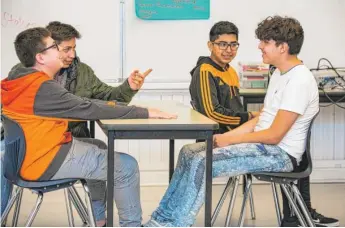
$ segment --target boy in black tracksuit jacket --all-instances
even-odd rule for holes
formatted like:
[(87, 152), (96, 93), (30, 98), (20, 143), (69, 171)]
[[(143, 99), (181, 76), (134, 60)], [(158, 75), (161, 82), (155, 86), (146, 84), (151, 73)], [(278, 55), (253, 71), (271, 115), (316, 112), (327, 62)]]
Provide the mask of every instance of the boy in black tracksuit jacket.
[(191, 72), (192, 79), (190, 86), (191, 103), (194, 109), (211, 119), (219, 123), (219, 130), (213, 133), (221, 134), (235, 128), (253, 118), (260, 113), (256, 112), (244, 112), (243, 106), (240, 99), (239, 92), (239, 79), (237, 73), (229, 64), (236, 56), (239, 47), (238, 38), (238, 28), (233, 23), (226, 21), (220, 21), (211, 28), (209, 35), (208, 48), (211, 54), (210, 57), (199, 57), (196, 65)]
[(228, 64), (223, 68), (216, 63), (209, 57), (199, 57), (197, 64), (191, 72), (192, 80), (189, 88), (193, 106), (197, 111), (219, 123), (220, 127), (218, 133), (223, 133), (240, 125), (249, 120), (251, 115), (250, 113), (244, 111), (239, 94), (239, 80), (236, 71)]

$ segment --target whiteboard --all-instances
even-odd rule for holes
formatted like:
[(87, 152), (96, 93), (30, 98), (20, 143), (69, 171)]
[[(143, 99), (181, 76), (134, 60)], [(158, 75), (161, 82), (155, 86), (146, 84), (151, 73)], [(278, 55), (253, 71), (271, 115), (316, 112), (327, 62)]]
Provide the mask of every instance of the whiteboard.
[(153, 71), (146, 81), (155, 82), (190, 82), (190, 70), (195, 66), (197, 60), (200, 55), (209, 55), (207, 44), (209, 31), (213, 24), (221, 20), (228, 20), (238, 25), (240, 47), (238, 54), (232, 64), (237, 67), (239, 61), (261, 62), (261, 54), (257, 47), (259, 42), (255, 37), (255, 30), (259, 22), (269, 16), (275, 15), (290, 16), (294, 17), (300, 21), (305, 31), (305, 40), (300, 57), (308, 67), (316, 67), (319, 58), (326, 57), (336, 66), (345, 66), (345, 7), (344, 0), (259, 0), (211, 0), (211, 15), (209, 20), (181, 21), (150, 21), (138, 19), (135, 14), (134, 1), (126, 1), (125, 32), (125, 50), (126, 56), (125, 61), (126, 75), (134, 68), (145, 69), (151, 67)]
[[(209, 20), (155, 21), (141, 20), (135, 16), (135, 0), (1, 0), (1, 77), (5, 78), (12, 66), (18, 62), (13, 45), (16, 35), (27, 27), (44, 26), (54, 19), (71, 24), (77, 28), (83, 36), (77, 43), (77, 52), (82, 61), (91, 66), (99, 78), (106, 82), (114, 82), (121, 74), (120, 46), (123, 45), (124, 57), (124, 77), (126, 78), (133, 69), (145, 70), (152, 67), (153, 71), (147, 79), (147, 82), (162, 83), (190, 83), (190, 72), (200, 55), (209, 55), (207, 44), (209, 31), (213, 24), (221, 20), (228, 20), (234, 22), (240, 29), (239, 41), (241, 45), (237, 56), (232, 64), (236, 67), (239, 61), (261, 62), (261, 53), (257, 48), (258, 42), (254, 33), (257, 23), (268, 16), (275, 14), (293, 16), (300, 21), (305, 31), (305, 41), (300, 56), (308, 67), (315, 67), (319, 58), (326, 57), (336, 66), (345, 66), (345, 60), (345, 0), (231, 0), (211, 0), (211, 15)], [(121, 33), (121, 1), (124, 6), (124, 34)], [(121, 44), (121, 34), (125, 38)]]
[(118, 0), (100, 0), (102, 1), (91, 0), (1, 0), (1, 78), (6, 77), (12, 66), (19, 62), (15, 52), (13, 43), (17, 34), (29, 27), (42, 26), (44, 27), (51, 21), (57, 20), (74, 26), (81, 34), (82, 38), (77, 41), (77, 53), (82, 61), (92, 67), (98, 77), (106, 80), (117, 78), (120, 72), (120, 31), (120, 5)]

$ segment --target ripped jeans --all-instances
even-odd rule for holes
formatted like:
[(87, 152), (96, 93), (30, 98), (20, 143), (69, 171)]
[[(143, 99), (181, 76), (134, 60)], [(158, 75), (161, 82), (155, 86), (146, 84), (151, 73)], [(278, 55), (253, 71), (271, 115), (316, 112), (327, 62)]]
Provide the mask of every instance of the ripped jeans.
[[(183, 146), (180, 152), (177, 165), (169, 186), (157, 209), (153, 212), (151, 218), (145, 225), (149, 227), (159, 226), (174, 227), (189, 227), (193, 224), (200, 209), (204, 202), (205, 192), (205, 163), (206, 151), (205, 153), (206, 144), (203, 142)], [(219, 148), (213, 150), (213, 177), (228, 176), (235, 176), (245, 174), (265, 171), (272, 172), (289, 172), (293, 170), (293, 165), (288, 154), (279, 147), (274, 145), (267, 145), (255, 143), (249, 144), (240, 144)]]

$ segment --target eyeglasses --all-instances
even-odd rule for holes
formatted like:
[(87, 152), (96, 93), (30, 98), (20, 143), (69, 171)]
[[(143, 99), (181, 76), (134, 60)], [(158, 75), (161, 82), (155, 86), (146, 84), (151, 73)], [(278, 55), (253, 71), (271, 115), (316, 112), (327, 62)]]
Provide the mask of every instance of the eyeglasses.
[(56, 42), (55, 42), (50, 46), (45, 48), (38, 53), (43, 53), (43, 52), (48, 50), (52, 48), (53, 49), (57, 49), (59, 52), (59, 48)]
[(230, 47), (230, 49), (234, 51), (238, 49), (240, 44), (237, 42), (231, 42), (229, 43), (222, 41), (218, 42), (211, 42), (214, 44), (218, 45), (219, 49), (222, 50), (227, 50), (228, 47)]

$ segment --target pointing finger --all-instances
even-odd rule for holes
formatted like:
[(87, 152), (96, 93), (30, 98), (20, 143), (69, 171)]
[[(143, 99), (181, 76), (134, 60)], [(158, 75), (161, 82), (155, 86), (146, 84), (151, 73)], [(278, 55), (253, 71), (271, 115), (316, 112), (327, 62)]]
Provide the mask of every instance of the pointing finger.
[(152, 71), (151, 67), (150, 69), (146, 70), (143, 74), (144, 77), (148, 76)]

